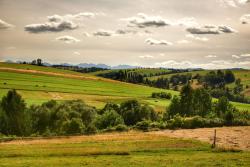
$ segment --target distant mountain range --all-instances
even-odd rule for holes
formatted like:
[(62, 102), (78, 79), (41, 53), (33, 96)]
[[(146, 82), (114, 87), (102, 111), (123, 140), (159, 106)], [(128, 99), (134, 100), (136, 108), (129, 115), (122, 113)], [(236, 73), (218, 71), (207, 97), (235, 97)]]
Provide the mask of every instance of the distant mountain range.
[[(139, 68), (139, 66), (122, 65), (115, 66), (111, 66), (104, 64), (100, 64), (86, 63), (82, 63), (75, 65), (70, 64), (66, 63), (61, 64), (59, 65), (70, 66), (77, 66), (83, 68), (89, 68), (93, 67), (107, 69), (126, 69)], [(47, 66), (45, 63), (43, 64)]]
[[(75, 66), (83, 68), (89, 68), (93, 67), (107, 69), (127, 69), (140, 68), (140, 66), (123, 65), (111, 66), (105, 64), (101, 64), (85, 63), (81, 63), (76, 65), (67, 63), (56, 64), (52, 64), (45, 62), (43, 62), (43, 65), (46, 66), (60, 65), (65, 66)], [(16, 62), (9, 60), (8, 60), (4, 62), (11, 63), (19, 63), (19, 64), (23, 62), (21, 61), (16, 61)]]

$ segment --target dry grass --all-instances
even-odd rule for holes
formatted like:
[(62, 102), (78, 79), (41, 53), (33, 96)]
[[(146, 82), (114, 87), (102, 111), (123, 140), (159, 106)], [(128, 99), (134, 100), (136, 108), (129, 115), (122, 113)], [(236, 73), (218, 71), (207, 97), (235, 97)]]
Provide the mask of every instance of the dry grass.
[(213, 138), (214, 130), (215, 128), (217, 131), (217, 144), (224, 147), (228, 148), (232, 148), (244, 150), (250, 150), (250, 126), (247, 126), (243, 127), (230, 127), (210, 128), (192, 129), (172, 130), (168, 130), (153, 132), (149, 132), (152, 134), (164, 135), (166, 136), (180, 138), (196, 139), (202, 141), (208, 142), (211, 143), (213, 142)]

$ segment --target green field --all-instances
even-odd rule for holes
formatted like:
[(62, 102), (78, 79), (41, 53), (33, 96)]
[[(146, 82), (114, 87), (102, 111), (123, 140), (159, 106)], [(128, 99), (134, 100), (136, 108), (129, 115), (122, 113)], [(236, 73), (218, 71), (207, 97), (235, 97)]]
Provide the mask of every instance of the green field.
[[(145, 86), (127, 83), (105, 79), (94, 76), (89, 75), (70, 71), (46, 67), (42, 67), (30, 65), (14, 64), (0, 63), (0, 67), (6, 67), (16, 69), (27, 69), (46, 72), (51, 72), (57, 74), (67, 74), (66, 76), (46, 74), (42, 73), (42, 74), (37, 73), (14, 71), (0, 69), (0, 98), (5, 95), (9, 89), (16, 89), (23, 97), (29, 105), (34, 104), (40, 104), (43, 102), (53, 99), (60, 101), (65, 100), (80, 99), (84, 100), (87, 104), (95, 106), (99, 108), (103, 107), (106, 103), (110, 101), (114, 102), (119, 103), (128, 99), (138, 99), (143, 103), (148, 104), (152, 106), (158, 111), (164, 111), (171, 101), (167, 100), (159, 99), (154, 99), (150, 98), (152, 92), (169, 92), (173, 95), (178, 95), (177, 91), (159, 89)], [(250, 104), (233, 103), (236, 107), (242, 110), (250, 110)], [(74, 76), (87, 77), (85, 78), (75, 78)]]
[[(234, 74), (236, 79), (239, 78), (241, 79), (241, 82), (243, 85), (245, 89), (247, 85), (250, 86), (250, 70), (232, 70)], [(194, 75), (198, 74), (202, 76), (206, 75), (207, 73), (211, 71), (212, 70), (204, 70), (200, 71), (195, 71), (187, 72), (177, 73), (177, 74), (181, 75), (192, 74), (192, 76), (196, 76)], [(167, 74), (158, 76), (146, 77), (150, 80), (157, 80), (159, 78), (169, 78), (173, 75), (176, 75), (176, 73), (173, 74)], [(244, 94), (248, 96), (250, 96), (250, 88), (249, 88), (245, 90)], [(231, 88), (235, 86), (235, 83), (233, 83), (231, 84), (227, 85)]]
[[(159, 100), (156, 102), (150, 98), (152, 92), (161, 92), (159, 91), (169, 92), (172, 94), (177, 94), (179, 93), (174, 91), (168, 90), (164, 90), (133, 84), (126, 83), (105, 79), (99, 78), (94, 76), (90, 76), (79, 73), (73, 72), (74, 76), (75, 75), (85, 76), (89, 78), (72, 78), (68, 77), (51, 75), (41, 74), (27, 73), (14, 71), (4, 70), (0, 70), (0, 97), (4, 96), (9, 89), (16, 89), (24, 98), (28, 104), (39, 104), (43, 102), (47, 101), (51, 99), (60, 100), (81, 99), (85, 101), (89, 104), (98, 107), (103, 107), (107, 101), (121, 102), (125, 100), (134, 98), (139, 99), (143, 103), (147, 103), (160, 110), (164, 109), (169, 102), (168, 100)], [(30, 65), (16, 65), (16, 67), (12, 64), (5, 64), (1, 63), (0, 67), (9, 67), (13, 68), (18, 69), (30, 69), (40, 71), (50, 72), (57, 73), (62, 73), (66, 71), (52, 68), (39, 67)], [(65, 73), (68, 74), (68, 71)]]
[(59, 139), (35, 140), (22, 141), (11, 144), (0, 144), (0, 166), (5, 167), (9, 166), (13, 167), (26, 166), (69, 166), (93, 166), (97, 167), (106, 166), (118, 166), (122, 167), (133, 166), (141, 166), (145, 167), (154, 166), (160, 167), (167, 166), (228, 166), (232, 167), (237, 166), (250, 166), (250, 153), (246, 152), (218, 151), (212, 150), (209, 144), (193, 140), (172, 138), (151, 134), (137, 132), (135, 133), (124, 133), (104, 135), (90, 136), (74, 137)]

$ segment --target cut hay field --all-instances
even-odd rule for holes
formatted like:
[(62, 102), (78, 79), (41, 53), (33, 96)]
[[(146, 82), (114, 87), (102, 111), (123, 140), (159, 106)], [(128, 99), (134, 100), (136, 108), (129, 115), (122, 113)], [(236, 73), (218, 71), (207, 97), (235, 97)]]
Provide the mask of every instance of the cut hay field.
[[(139, 99), (142, 103), (151, 105), (153, 107), (158, 111), (164, 111), (171, 101), (167, 100), (150, 98), (152, 92), (169, 92), (173, 95), (178, 95), (177, 91), (159, 89), (145, 86), (127, 83), (112, 80), (98, 77), (91, 75), (64, 70), (47, 67), (42, 67), (30, 65), (0, 63), (0, 98), (5, 95), (9, 89), (16, 89), (23, 97), (28, 104), (42, 104), (40, 103), (53, 99), (59, 101), (77, 99), (82, 99), (88, 104), (100, 108), (110, 101), (118, 103), (130, 99)], [(250, 110), (250, 104), (232, 103), (241, 110)]]
[[(47, 139), (29, 139), (17, 140), (0, 143), (0, 166), (5, 167), (10, 166), (14, 167), (25, 166), (66, 166), (70, 167), (77, 166), (93, 166), (97, 167), (106, 166), (123, 167), (132, 166), (141, 166), (145, 167), (154, 166), (160, 167), (171, 166), (228, 166), (232, 167), (237, 166), (250, 166), (250, 152), (246, 151), (239, 151), (236, 149), (212, 149), (209, 143), (187, 138), (175, 138), (169, 137), (169, 133), (163, 131), (161, 132), (150, 132), (146, 133), (140, 132), (132, 132), (116, 133), (102, 134), (90, 136), (79, 136), (63, 137)], [(207, 130), (207, 134), (210, 134), (210, 130), (205, 129), (203, 132)], [(220, 128), (219, 132), (223, 133), (224, 129)]]

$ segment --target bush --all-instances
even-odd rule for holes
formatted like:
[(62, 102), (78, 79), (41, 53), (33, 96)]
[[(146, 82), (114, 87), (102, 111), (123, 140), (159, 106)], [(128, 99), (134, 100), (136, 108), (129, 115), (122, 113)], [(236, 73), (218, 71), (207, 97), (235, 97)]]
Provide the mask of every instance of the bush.
[(153, 109), (153, 108), (147, 105), (142, 105), (136, 100), (130, 100), (121, 104), (120, 111), (120, 116), (121, 114), (123, 118), (126, 125), (134, 125), (138, 122), (142, 121), (143, 120), (156, 120), (158, 119), (158, 115), (157, 114)]
[(105, 129), (109, 127), (113, 127), (120, 124), (124, 124), (124, 120), (123, 119), (116, 111), (112, 110), (104, 112), (104, 114), (99, 116), (96, 121), (96, 125), (98, 129)]
[(172, 129), (179, 128), (183, 127), (184, 121), (183, 123), (183, 118), (178, 114), (174, 116), (174, 118), (169, 120), (168, 123), (168, 128)]
[(116, 131), (120, 131), (120, 132), (124, 131), (128, 131), (128, 127), (127, 126), (123, 124), (120, 124), (116, 126), (115, 129)]
[(72, 118), (72, 120), (68, 121), (63, 125), (65, 126), (64, 129), (66, 130), (64, 130), (66, 134), (82, 134), (84, 132), (85, 128), (85, 127), (81, 119), (79, 118)]
[(161, 92), (157, 93), (159, 92), (153, 92), (151, 96), (153, 98), (158, 98), (171, 99), (172, 97), (171, 93)]
[(143, 120), (143, 121), (137, 123), (135, 127), (140, 130), (147, 131), (149, 130), (150, 126), (150, 124), (151, 122), (147, 120)]
[(97, 128), (92, 124), (91, 124), (88, 126), (87, 127), (85, 131), (85, 134), (96, 134), (97, 132)]

